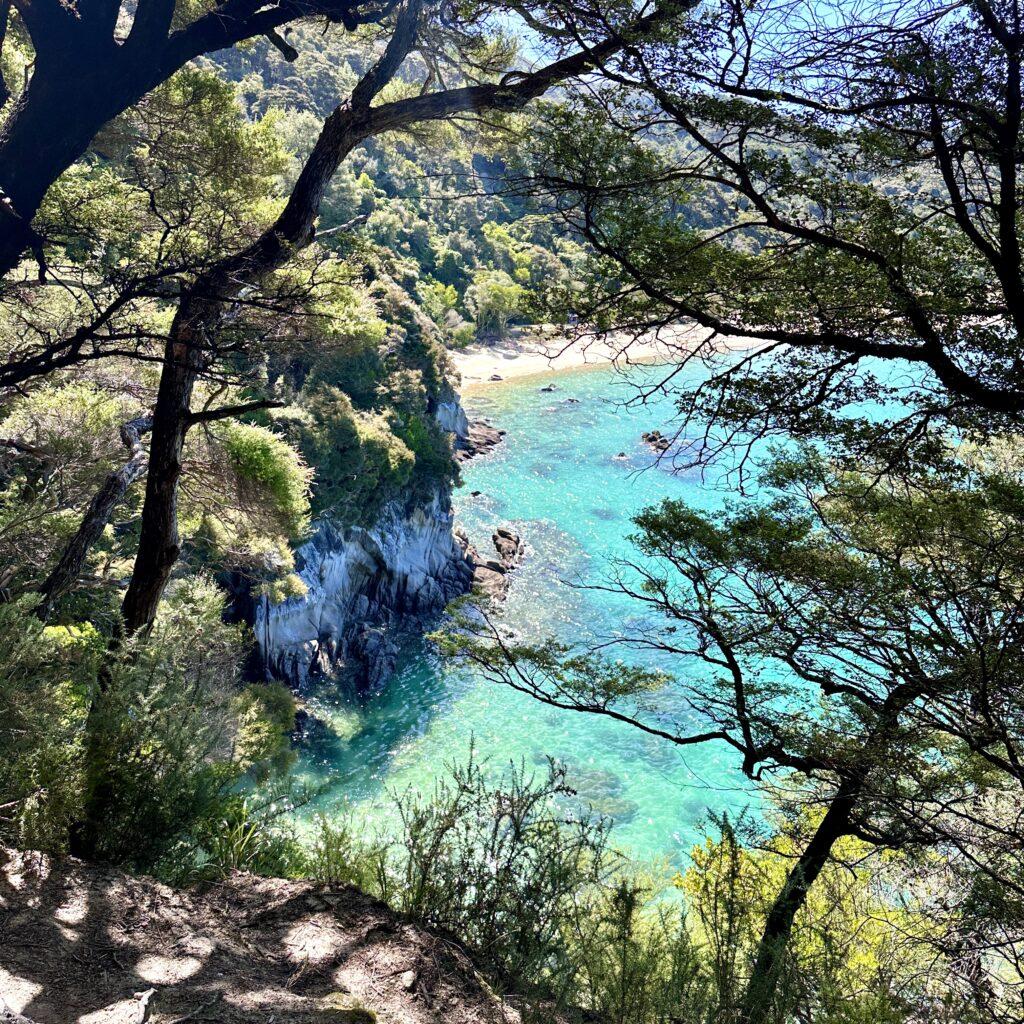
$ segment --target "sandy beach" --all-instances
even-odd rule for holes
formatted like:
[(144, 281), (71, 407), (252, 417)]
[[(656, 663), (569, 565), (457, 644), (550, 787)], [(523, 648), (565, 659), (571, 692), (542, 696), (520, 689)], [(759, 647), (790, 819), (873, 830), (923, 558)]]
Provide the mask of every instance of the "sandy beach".
[[(613, 334), (601, 338), (585, 337), (573, 340), (553, 335), (518, 335), (494, 344), (476, 344), (450, 354), (466, 388), (498, 381), (574, 369), (612, 365), (625, 368), (631, 365), (669, 363), (675, 361), (707, 339), (709, 333), (701, 328), (681, 327), (637, 339), (625, 333)], [(714, 343), (719, 349), (747, 348), (751, 343), (744, 339), (719, 339)]]

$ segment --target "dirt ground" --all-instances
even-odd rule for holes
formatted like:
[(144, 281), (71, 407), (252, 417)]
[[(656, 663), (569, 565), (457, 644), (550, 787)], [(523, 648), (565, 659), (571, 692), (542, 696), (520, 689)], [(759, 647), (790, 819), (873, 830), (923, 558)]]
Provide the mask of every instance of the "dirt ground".
[(0, 1022), (19, 1021), (19, 1014), (34, 1024), (200, 1024), (329, 1024), (520, 1024), (519, 1014), (490, 991), (463, 951), (444, 939), (401, 921), (384, 905), (351, 888), (326, 889), (314, 884), (240, 875), (202, 890), (177, 891), (148, 879), (0, 847)]

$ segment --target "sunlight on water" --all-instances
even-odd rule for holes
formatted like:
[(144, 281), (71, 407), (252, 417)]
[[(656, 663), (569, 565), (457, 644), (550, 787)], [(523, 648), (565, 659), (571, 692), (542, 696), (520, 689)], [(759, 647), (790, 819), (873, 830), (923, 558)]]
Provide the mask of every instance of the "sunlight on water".
[[(439, 661), (420, 641), (408, 644), (399, 671), (384, 692), (359, 708), (324, 686), (310, 701), (323, 724), (303, 750), (299, 776), (327, 789), (312, 807), (322, 811), (348, 801), (356, 815), (380, 820), (380, 798), (390, 789), (429, 789), (447, 762), (464, 760), (471, 742), (496, 770), (512, 760), (542, 767), (548, 754), (566, 763), (581, 797), (615, 820), (614, 840), (642, 858), (665, 858), (678, 865), (701, 837), (708, 813), (737, 812), (757, 799), (740, 777), (735, 753), (721, 745), (680, 749), (618, 723), (555, 709)], [(481, 551), (491, 552), (490, 533), (499, 524), (512, 523), (528, 543), (528, 556), (513, 585), (503, 615), (510, 626), (530, 637), (553, 635), (567, 641), (615, 636), (643, 621), (639, 610), (621, 597), (570, 585), (605, 579), (612, 560), (631, 556), (631, 515), (665, 498), (680, 498), (702, 508), (715, 508), (726, 499), (725, 489), (692, 473), (674, 473), (657, 462), (639, 436), (654, 427), (668, 433), (675, 408), (664, 395), (637, 404), (636, 380), (651, 380), (652, 369), (633, 371), (628, 382), (611, 369), (569, 372), (481, 387), (465, 397), (471, 416), (483, 416), (509, 432), (504, 446), (464, 467), (464, 483), (456, 496), (456, 513)], [(633, 653), (631, 660), (683, 676), (694, 667)], [(657, 698), (672, 705), (671, 688)], [(554, 393), (539, 390), (553, 382)]]

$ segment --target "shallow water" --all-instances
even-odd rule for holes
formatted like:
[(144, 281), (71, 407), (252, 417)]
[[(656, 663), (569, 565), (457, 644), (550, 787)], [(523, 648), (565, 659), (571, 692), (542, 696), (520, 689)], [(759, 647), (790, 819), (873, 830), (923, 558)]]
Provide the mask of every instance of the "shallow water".
[[(610, 720), (554, 709), (437, 659), (421, 641), (411, 641), (405, 649), (399, 671), (383, 693), (358, 707), (325, 687), (311, 698), (329, 725), (304, 746), (298, 776), (326, 789), (311, 810), (326, 810), (346, 802), (355, 814), (380, 821), (387, 816), (387, 790), (429, 789), (446, 763), (465, 761), (471, 742), (495, 770), (513, 761), (542, 766), (547, 754), (565, 762), (580, 796), (614, 819), (614, 840), (644, 859), (663, 859), (682, 865), (691, 846), (701, 838), (708, 813), (735, 812), (757, 800), (738, 773), (735, 754), (720, 744), (681, 749)], [(509, 626), (530, 637), (553, 635), (564, 640), (611, 637), (644, 620), (639, 610), (620, 597), (571, 585), (606, 579), (611, 560), (631, 556), (631, 515), (665, 498), (679, 498), (701, 508), (719, 507), (728, 496), (722, 480), (669, 471), (639, 439), (642, 432), (655, 428), (669, 434), (675, 407), (663, 394), (638, 403), (636, 384), (653, 381), (656, 369), (633, 370), (628, 381), (612, 369), (573, 371), (479, 387), (465, 398), (469, 410), (508, 430), (506, 442), (488, 456), (469, 462), (455, 500), (457, 515), (480, 550), (490, 552), (490, 534), (497, 525), (511, 522), (528, 543), (528, 557), (516, 576), (503, 615)], [(682, 675), (695, 667), (634, 653), (629, 660)], [(670, 706), (674, 696), (670, 687), (657, 698)]]

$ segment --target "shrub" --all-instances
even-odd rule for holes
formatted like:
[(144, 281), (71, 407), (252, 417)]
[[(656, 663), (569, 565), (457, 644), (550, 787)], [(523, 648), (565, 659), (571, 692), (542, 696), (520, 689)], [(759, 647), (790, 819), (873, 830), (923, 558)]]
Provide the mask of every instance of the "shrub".
[(266, 428), (236, 421), (226, 421), (217, 429), (217, 436), (237, 480), (239, 492), (244, 499), (248, 491), (263, 505), (270, 508), (278, 521), (279, 529), (286, 537), (300, 536), (308, 522), (309, 472), (285, 440)]
[(316, 821), (314, 837), (305, 845), (305, 868), (312, 877), (329, 886), (354, 885), (364, 890), (378, 893), (382, 891), (382, 873), (386, 870), (387, 842), (372, 842), (357, 834), (350, 816), (329, 817), (321, 814)]
[(91, 627), (45, 627), (33, 613), (38, 596), (30, 594), (18, 601), (0, 605), (0, 820), (0, 825), (10, 838), (25, 847), (58, 850), (66, 848), (68, 830), (80, 811), (82, 798), (82, 743), (89, 699), (104, 641)]
[(462, 323), (452, 331), (452, 346), (456, 349), (463, 349), (470, 345), (476, 340), (477, 334), (475, 327), (471, 324), (467, 323)]
[(320, 385), (304, 397), (300, 414), (287, 423), (308, 461), (318, 468), (312, 493), (315, 512), (330, 512), (338, 521), (363, 525), (373, 522), (382, 506), (399, 494), (411, 477), (416, 457), (381, 416), (356, 411), (347, 396), (335, 387)]
[(290, 764), (287, 736), (294, 723), (293, 696), (277, 685), (238, 689), (238, 668), (246, 655), (240, 627), (223, 623), (223, 595), (208, 579), (191, 576), (172, 585), (151, 632), (125, 643), (117, 653), (108, 650), (108, 640), (91, 627), (45, 627), (34, 617), (35, 596), (0, 606), (0, 800), (6, 816), (0, 826), (21, 845), (62, 853), (74, 842), (97, 858), (136, 868), (151, 868), (176, 849), (180, 857), (233, 806), (234, 791), (247, 772), (264, 779)]
[(506, 985), (527, 985), (547, 998), (566, 987), (566, 975), (571, 972), (572, 922), (581, 904), (608, 879), (618, 859), (607, 849), (607, 822), (568, 814), (565, 808), (575, 795), (567, 785), (565, 769), (553, 763), (539, 776), (513, 765), (497, 779), (489, 780), (472, 753), (466, 765), (449, 767), (428, 797), (410, 791), (392, 796), (399, 825), (395, 837), (356, 841), (349, 823), (322, 820), (307, 863), (320, 880), (353, 882), (367, 888), (409, 919), (456, 936)]
[[(429, 796), (408, 791), (391, 795), (398, 832), (385, 838), (360, 836), (349, 817), (323, 818), (294, 868), (329, 884), (354, 884), (381, 898), (407, 918), (449, 934), (465, 945), (497, 984), (528, 998), (522, 1019), (547, 1024), (558, 1009), (580, 1008), (607, 1024), (735, 1023), (740, 995), (753, 962), (760, 927), (779, 876), (792, 864), (786, 838), (773, 835), (768, 849), (743, 847), (731, 822), (719, 822), (721, 835), (694, 849), (689, 867), (673, 883), (686, 900), (673, 897), (669, 874), (639, 869), (609, 847), (604, 822), (567, 816), (563, 808), (577, 803), (563, 768), (553, 763), (536, 777), (515, 766), (492, 780), (472, 756), (465, 766), (451, 767)], [(773, 1020), (809, 1020), (817, 1024), (892, 1024), (931, 1017), (934, 987), (944, 969), (912, 940), (921, 927), (890, 895), (899, 887), (858, 862), (858, 849), (849, 849), (851, 867), (836, 867), (825, 880), (824, 890), (799, 920)]]
[(304, 850), (290, 830), (281, 826), (281, 819), (295, 808), (290, 798), (263, 801), (237, 796), (223, 803), (220, 815), (204, 818), (192, 841), (170, 852), (159, 865), (159, 873), (169, 881), (185, 884), (201, 881), (218, 881), (240, 871), (272, 877), (287, 877), (303, 873), (305, 862)]

